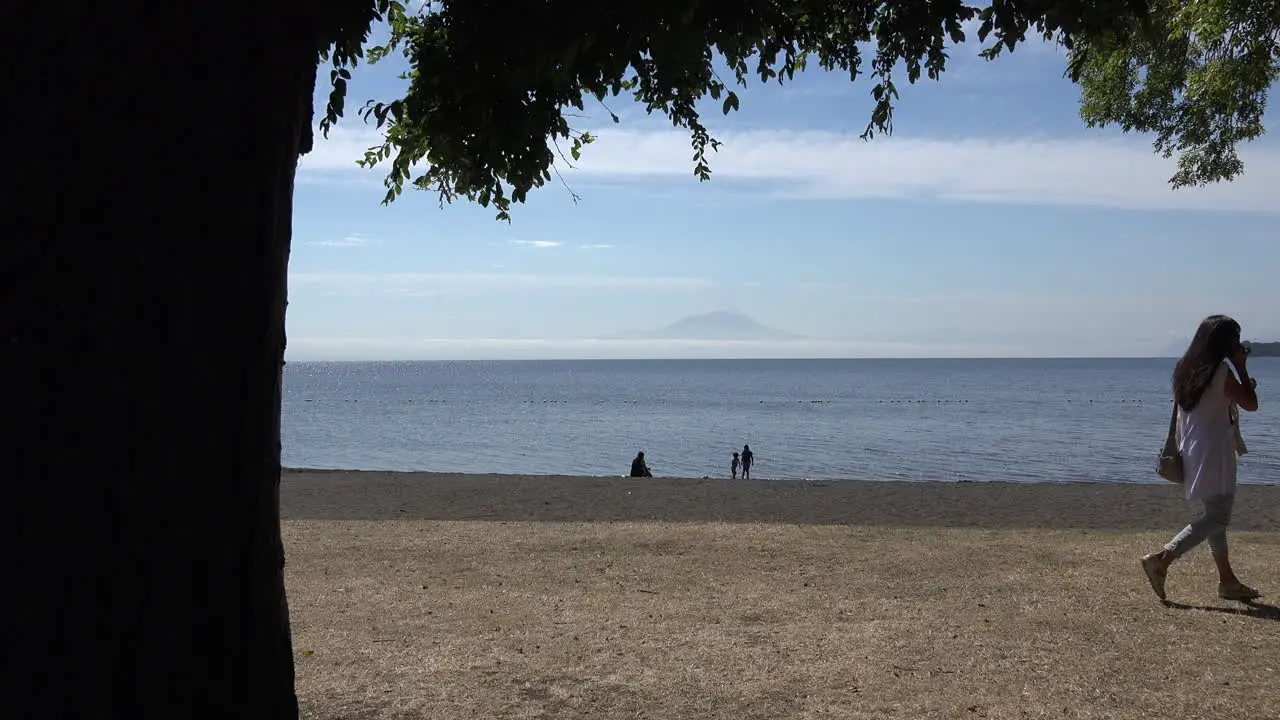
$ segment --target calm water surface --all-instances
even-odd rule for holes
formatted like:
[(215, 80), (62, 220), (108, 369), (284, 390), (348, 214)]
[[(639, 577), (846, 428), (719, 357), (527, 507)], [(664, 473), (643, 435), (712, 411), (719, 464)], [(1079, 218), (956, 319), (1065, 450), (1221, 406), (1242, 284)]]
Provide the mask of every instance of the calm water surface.
[[(289, 363), (285, 371), (283, 462), (289, 467), (557, 474), (624, 475), (636, 450), (643, 449), (655, 474), (678, 476), (727, 475), (731, 452), (750, 442), (757, 462), (752, 474), (764, 478), (1160, 482), (1152, 467), (1168, 426), (1170, 359), (828, 360)], [(1251, 452), (1240, 461), (1241, 482), (1280, 483), (1280, 405), (1269, 404), (1271, 382), (1280, 382), (1280, 358), (1255, 358), (1249, 367), (1260, 383), (1261, 412), (1243, 415), (1242, 430)]]

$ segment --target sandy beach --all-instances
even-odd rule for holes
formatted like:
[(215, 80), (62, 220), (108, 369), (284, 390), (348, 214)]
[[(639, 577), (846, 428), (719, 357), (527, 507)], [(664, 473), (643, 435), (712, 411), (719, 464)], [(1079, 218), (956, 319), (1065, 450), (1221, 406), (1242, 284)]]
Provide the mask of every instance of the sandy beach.
[(281, 495), (299, 692), (306, 718), (957, 718), (1280, 717), (1280, 608), (1280, 487), (1241, 487), (1231, 539), (1238, 574), (1267, 594), (1252, 607), (1218, 600), (1209, 553), (1200, 548), (1176, 565), (1169, 578), (1170, 606), (1158, 603), (1137, 568), (1136, 557), (1166, 541), (1194, 512), (1171, 485), (796, 482), (285, 471)]

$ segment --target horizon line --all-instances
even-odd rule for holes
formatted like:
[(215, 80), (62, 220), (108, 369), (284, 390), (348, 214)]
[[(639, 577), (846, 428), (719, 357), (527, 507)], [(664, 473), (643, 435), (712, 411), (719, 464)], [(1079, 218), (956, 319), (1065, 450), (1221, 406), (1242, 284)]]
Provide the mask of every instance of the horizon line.
[(1053, 356), (1011, 355), (1007, 356), (925, 356), (903, 357), (899, 356), (821, 357), (637, 357), (630, 358), (610, 357), (566, 357), (558, 358), (536, 357), (521, 358), (517, 357), (505, 358), (482, 357), (470, 358), (332, 358), (314, 357), (294, 359), (285, 358), (286, 363), (429, 363), (464, 362), (664, 362), (668, 361), (691, 362), (726, 362), (829, 361), (833, 360), (848, 361), (935, 361), (939, 360), (958, 361), (991, 360), (1156, 360), (1176, 359), (1181, 355), (1059, 355)]

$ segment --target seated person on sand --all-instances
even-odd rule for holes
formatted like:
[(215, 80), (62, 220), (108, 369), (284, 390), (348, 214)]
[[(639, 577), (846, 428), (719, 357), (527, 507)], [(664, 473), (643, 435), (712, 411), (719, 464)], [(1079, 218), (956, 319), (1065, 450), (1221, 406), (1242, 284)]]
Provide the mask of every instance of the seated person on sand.
[(646, 463), (643, 450), (637, 454), (631, 463), (630, 477), (653, 477)]

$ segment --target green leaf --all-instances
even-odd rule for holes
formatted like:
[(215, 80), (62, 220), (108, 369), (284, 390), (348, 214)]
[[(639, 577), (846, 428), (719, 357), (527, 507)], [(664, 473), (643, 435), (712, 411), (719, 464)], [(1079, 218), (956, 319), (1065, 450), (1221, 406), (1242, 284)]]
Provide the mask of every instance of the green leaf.
[[(320, 58), (331, 65), (329, 99), (319, 126), (326, 132), (342, 116), (352, 68), (365, 56), (371, 64), (399, 52), (405, 59), (404, 94), (366, 104), (360, 115), (385, 134), (385, 144), (365, 154), (362, 164), (386, 163), (387, 203), (400, 196), (406, 185), (434, 192), (442, 205), (458, 198), (493, 204), (501, 220), (532, 191), (553, 180), (552, 168), (561, 155), (548, 145), (567, 138), (574, 161), (596, 137), (577, 126), (585, 100), (627, 95), (648, 113), (660, 113), (692, 138), (694, 176), (706, 181), (712, 173), (706, 150), (720, 147), (701, 114), (706, 98), (719, 102), (723, 115), (740, 108), (739, 98), (719, 76), (727, 67), (735, 83), (789, 81), (813, 59), (821, 69), (844, 72), (852, 81), (870, 73), (874, 103), (862, 137), (892, 132), (897, 94), (894, 77), (938, 79), (947, 67), (949, 45), (965, 41), (964, 25), (977, 17), (981, 56), (990, 60), (1019, 47), (1029, 35), (1059, 39), (1070, 51), (1066, 71), (1081, 83), (1083, 121), (1152, 133), (1156, 151), (1179, 156), (1177, 183), (1199, 183), (1240, 173), (1235, 146), (1260, 134), (1268, 89), (1275, 81), (1280, 0), (999, 0), (979, 9), (956, 2), (659, 3), (655, 5), (603, 5), (596, 0), (495, 4), (439, 0), (409, 10), (394, 0), (364, 2), (324, 4)], [(387, 37), (379, 44), (367, 44), (373, 23), (383, 23)]]
[(739, 100), (737, 95), (733, 91), (729, 91), (723, 102), (722, 108), (723, 114), (728, 115), (729, 112), (739, 110)]

